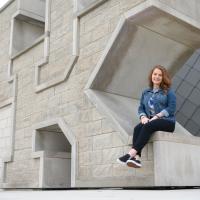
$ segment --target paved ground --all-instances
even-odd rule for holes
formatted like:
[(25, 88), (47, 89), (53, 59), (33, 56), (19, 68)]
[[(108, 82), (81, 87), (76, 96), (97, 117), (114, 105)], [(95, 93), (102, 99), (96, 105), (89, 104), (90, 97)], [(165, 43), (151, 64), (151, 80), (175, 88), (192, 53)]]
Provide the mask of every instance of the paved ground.
[(67, 199), (74, 200), (200, 200), (200, 189), (195, 189), (173, 190), (125, 190), (117, 189), (113, 190), (109, 189), (103, 190), (104, 189), (98, 190), (64, 190), (42, 191), (30, 191), (26, 190), (0, 191), (0, 200), (65, 200), (69, 200)]

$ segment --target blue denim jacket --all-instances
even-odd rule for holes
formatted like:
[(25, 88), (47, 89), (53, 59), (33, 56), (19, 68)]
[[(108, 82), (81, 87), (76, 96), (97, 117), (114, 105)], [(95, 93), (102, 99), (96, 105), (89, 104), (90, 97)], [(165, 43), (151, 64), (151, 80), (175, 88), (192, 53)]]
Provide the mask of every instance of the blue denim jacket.
[(144, 116), (150, 117), (150, 112), (148, 104), (149, 99), (151, 98), (153, 94), (154, 93), (154, 103), (155, 114), (157, 114), (161, 112), (163, 113), (163, 119), (167, 119), (171, 120), (175, 122), (176, 101), (176, 97), (174, 92), (170, 89), (169, 89), (167, 93), (163, 93), (165, 92), (161, 89), (158, 90), (155, 94), (151, 88), (150, 88), (143, 91), (142, 96), (140, 100), (140, 104), (138, 110), (139, 117)]

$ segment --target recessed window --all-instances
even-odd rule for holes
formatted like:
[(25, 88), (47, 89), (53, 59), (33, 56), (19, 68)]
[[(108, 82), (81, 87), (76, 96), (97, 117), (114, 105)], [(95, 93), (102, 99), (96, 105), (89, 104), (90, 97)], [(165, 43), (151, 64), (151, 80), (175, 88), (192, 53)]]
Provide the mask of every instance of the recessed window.
[(39, 152), (44, 152), (42, 161), (43, 163), (43, 168), (41, 169), (43, 174), (42, 179), (42, 183), (41, 187), (45, 187), (45, 188), (49, 187), (58, 188), (71, 187), (71, 175), (72, 171), (71, 166), (71, 162), (72, 146), (68, 140), (68, 139), (61, 129), (58, 124), (54, 124), (46, 127), (41, 128), (37, 130), (35, 135), (34, 150), (36, 153)]
[(12, 28), (11, 53), (11, 57), (14, 57), (25, 50), (29, 48), (36, 43), (37, 43), (40, 38), (44, 35), (45, 27), (45, 5), (46, 1), (44, 0), (19, 0), (18, 3), (17, 7), (17, 11), (14, 16), (13, 21)]

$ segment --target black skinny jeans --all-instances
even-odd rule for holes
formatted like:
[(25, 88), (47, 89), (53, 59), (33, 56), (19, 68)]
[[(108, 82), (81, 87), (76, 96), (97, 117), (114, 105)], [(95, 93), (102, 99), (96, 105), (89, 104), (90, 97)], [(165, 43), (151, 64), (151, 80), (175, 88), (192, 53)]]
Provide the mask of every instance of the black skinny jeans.
[(134, 128), (133, 137), (132, 146), (136, 151), (137, 149), (137, 155), (141, 156), (141, 152), (144, 146), (146, 145), (150, 138), (153, 133), (157, 131), (173, 132), (175, 128), (175, 122), (169, 120), (163, 119), (155, 119), (157, 120), (153, 120), (145, 124), (140, 123)]

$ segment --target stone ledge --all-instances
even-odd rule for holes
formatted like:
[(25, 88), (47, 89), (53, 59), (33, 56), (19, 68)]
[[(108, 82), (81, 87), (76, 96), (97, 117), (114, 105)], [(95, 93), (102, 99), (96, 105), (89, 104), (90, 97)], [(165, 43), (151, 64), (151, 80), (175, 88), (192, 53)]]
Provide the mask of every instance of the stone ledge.
[(200, 162), (199, 158), (200, 150), (200, 138), (193, 136), (181, 135), (177, 133), (157, 132), (151, 139), (153, 143), (154, 170), (154, 176), (155, 186), (196, 186), (200, 184), (199, 178), (200, 174), (199, 167), (200, 169)]
[(156, 132), (153, 136), (150, 141), (154, 142), (157, 141), (165, 141), (179, 143), (187, 144), (196, 145), (200, 146), (200, 138), (195, 136), (189, 135), (182, 135), (179, 133), (174, 133), (158, 131), (159, 132)]
[(129, 187), (136, 186), (148, 187), (153, 185), (153, 178), (152, 176), (148, 177), (142, 177), (138, 178), (137, 176), (124, 176), (122, 177), (114, 177), (106, 178), (90, 179), (89, 180), (85, 179), (80, 180), (76, 180), (76, 187)]

